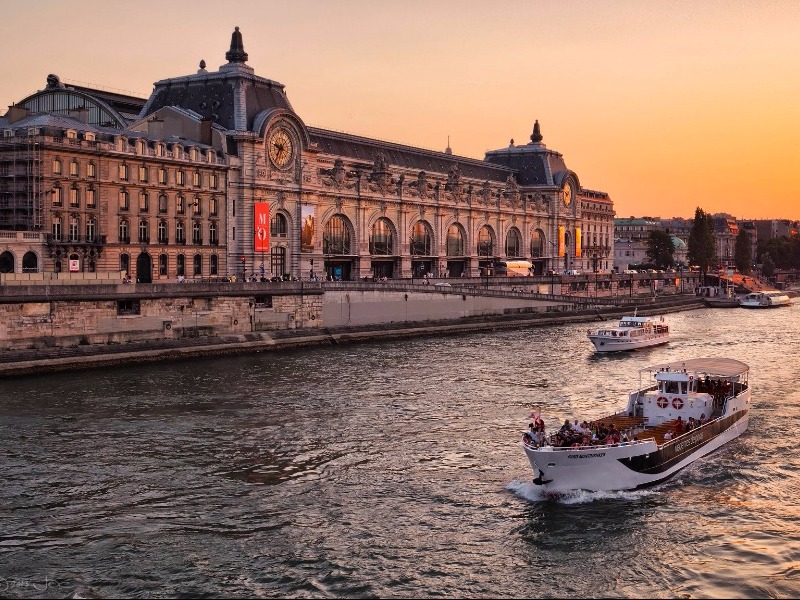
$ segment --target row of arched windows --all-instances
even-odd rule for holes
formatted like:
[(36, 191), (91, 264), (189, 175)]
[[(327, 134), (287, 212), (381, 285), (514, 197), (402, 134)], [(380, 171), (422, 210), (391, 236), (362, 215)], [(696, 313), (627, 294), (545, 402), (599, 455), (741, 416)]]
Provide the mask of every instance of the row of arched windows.
[(51, 233), (53, 241), (63, 241), (75, 243), (82, 242), (94, 243), (98, 241), (98, 223), (96, 217), (88, 217), (85, 221), (85, 229), (81, 231), (81, 217), (77, 215), (69, 215), (65, 224), (63, 216), (56, 214), (52, 216), (51, 225)]
[[(33, 273), (38, 272), (39, 259), (35, 252), (28, 251), (23, 255), (22, 262), (22, 273)], [(5, 251), (0, 254), (0, 273), (15, 273), (15, 255), (10, 251)]]
[[(205, 264), (204, 255), (198, 254), (188, 257), (183, 254), (179, 254), (175, 256), (174, 271), (174, 276), (202, 276), (207, 275), (214, 276), (219, 274), (219, 256), (215, 254), (208, 256), (207, 265)], [(163, 253), (158, 256), (157, 268), (159, 276), (170, 276), (169, 267), (169, 256)], [(130, 274), (131, 267), (131, 258), (129, 254), (125, 253), (120, 255), (120, 270)], [(141, 277), (141, 273), (137, 274)]]
[[(397, 239), (396, 230), (389, 219), (380, 218), (371, 226), (369, 238), (369, 254), (374, 255), (397, 255), (402, 253), (402, 240)], [(334, 255), (350, 255), (352, 246), (349, 222), (344, 217), (336, 215), (326, 223), (323, 235), (323, 253)], [(408, 244), (408, 253), (413, 256), (434, 256), (434, 235), (430, 224), (424, 221), (418, 221), (412, 228)], [(447, 230), (445, 242), (445, 256), (458, 257), (467, 255), (466, 233), (460, 224), (453, 224)], [(495, 231), (490, 226), (484, 225), (478, 232), (476, 250), (477, 256), (490, 257), (499, 254)], [(524, 257), (522, 235), (516, 227), (512, 227), (507, 233), (502, 253), (508, 257)], [(540, 229), (535, 229), (531, 231), (530, 254), (532, 258), (544, 257), (545, 236)]]

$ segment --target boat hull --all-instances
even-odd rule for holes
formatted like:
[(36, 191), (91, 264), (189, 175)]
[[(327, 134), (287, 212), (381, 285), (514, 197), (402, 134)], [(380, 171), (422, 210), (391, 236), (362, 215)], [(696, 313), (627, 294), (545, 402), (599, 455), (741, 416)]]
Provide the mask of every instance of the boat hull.
[(575, 448), (561, 448), (545, 447), (536, 449), (522, 444), (533, 470), (537, 477), (533, 480), (549, 492), (563, 492), (577, 490), (599, 491), (628, 490), (648, 487), (665, 481), (690, 464), (744, 433), (749, 425), (749, 410), (745, 409), (708, 423), (702, 427), (691, 431), (659, 447), (652, 439), (629, 444)]
[(669, 342), (669, 336), (660, 336), (647, 339), (638, 339), (634, 340), (618, 337), (599, 336), (595, 335), (588, 335), (589, 339), (594, 346), (597, 352), (606, 352), (625, 351), (665, 344)]

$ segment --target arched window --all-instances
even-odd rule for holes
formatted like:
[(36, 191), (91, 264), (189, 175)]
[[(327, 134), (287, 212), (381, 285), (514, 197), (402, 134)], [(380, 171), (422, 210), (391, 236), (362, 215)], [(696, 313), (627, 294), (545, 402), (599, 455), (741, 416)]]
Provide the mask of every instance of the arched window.
[(168, 273), (168, 254), (159, 254), (159, 276), (166, 276)]
[(178, 195), (176, 198), (176, 214), (184, 214), (185, 212), (185, 199), (182, 195)]
[(162, 219), (158, 223), (158, 244), (168, 244), (168, 230), (167, 221)]
[(183, 221), (176, 221), (176, 234), (175, 243), (180, 244), (185, 244), (186, 240), (185, 235), (185, 227)]
[(168, 210), (168, 200), (166, 194), (160, 194), (158, 200), (158, 209), (159, 213), (166, 213)]
[(209, 216), (218, 216), (218, 206), (219, 202), (217, 196), (212, 196), (209, 201)]
[(510, 258), (516, 258), (521, 256), (521, 247), (522, 245), (520, 233), (516, 228), (511, 228), (508, 232), (506, 239), (506, 256)]
[(214, 221), (209, 224), (209, 244), (214, 245), (218, 245), (217, 225)]
[(209, 270), (209, 274), (213, 276), (218, 274), (218, 257), (215, 253), (210, 256)]
[(52, 191), (52, 202), (53, 206), (62, 206), (63, 200), (63, 190), (61, 186), (55, 185)]
[(89, 242), (93, 242), (97, 241), (97, 220), (93, 217), (89, 217), (86, 222), (86, 240)]
[(545, 241), (543, 231), (537, 229), (532, 232), (530, 246), (530, 252), (532, 258), (540, 258), (544, 256), (544, 245)]
[(71, 177), (78, 177), (79, 173), (79, 164), (77, 160), (73, 159), (70, 163), (70, 173), (69, 173)]
[(325, 226), (323, 238), (323, 253), (335, 255), (347, 255), (351, 254), (351, 243), (350, 234), (347, 223), (343, 217), (336, 215), (331, 218)]
[(178, 254), (176, 258), (176, 276), (185, 276), (185, 256), (182, 254)]
[(90, 161), (87, 165), (87, 177), (90, 178), (95, 178), (96, 176), (96, 166), (94, 162)]
[(202, 275), (202, 255), (196, 253), (193, 260), (193, 273), (196, 277)]
[(120, 270), (126, 273), (126, 274), (130, 274), (130, 256), (124, 253), (120, 255)]
[(485, 257), (489, 257), (494, 255), (494, 236), (492, 230), (488, 225), (484, 225), (480, 230), (478, 234), (477, 252), (478, 256)]
[(394, 254), (394, 250), (393, 229), (389, 220), (385, 218), (380, 218), (372, 226), (369, 242), (369, 252), (373, 255), (390, 255)]
[(419, 221), (413, 225), (410, 243), (410, 254), (413, 256), (432, 256), (432, 233), (429, 225), (423, 221)]
[(465, 245), (463, 232), (460, 226), (454, 224), (448, 228), (446, 240), (446, 255), (449, 257), (457, 257), (464, 256), (464, 251)]
[(23, 257), (22, 265), (22, 269), (24, 273), (38, 272), (38, 256), (34, 252), (30, 251), (25, 253)]
[(201, 199), (199, 195), (195, 195), (194, 199), (192, 203), (193, 213), (196, 217), (202, 215), (202, 206)]
[(130, 211), (130, 202), (129, 193), (125, 190), (121, 190), (119, 196), (119, 207), (121, 211)]
[(149, 243), (149, 224), (147, 219), (141, 219), (139, 223), (139, 243)]
[(10, 251), (6, 251), (0, 254), (0, 273), (13, 273), (15, 261), (14, 256)]
[(86, 208), (91, 209), (96, 208), (96, 193), (94, 188), (90, 186), (86, 191)]
[(119, 223), (119, 243), (130, 243), (130, 229), (128, 220), (123, 218)]
[(147, 213), (149, 210), (149, 196), (147, 192), (141, 191), (139, 195), (139, 213)]
[(128, 179), (128, 167), (126, 163), (121, 163), (119, 166), (119, 179), (125, 181), (129, 180)]
[(286, 217), (280, 213), (275, 213), (272, 217), (270, 221), (270, 232), (271, 236), (276, 237), (286, 237), (288, 229)]
[(80, 208), (80, 191), (77, 185), (73, 185), (70, 189), (70, 208)]
[(60, 159), (56, 158), (55, 157), (52, 161), (52, 173), (55, 175), (61, 175), (62, 173), (62, 164)]

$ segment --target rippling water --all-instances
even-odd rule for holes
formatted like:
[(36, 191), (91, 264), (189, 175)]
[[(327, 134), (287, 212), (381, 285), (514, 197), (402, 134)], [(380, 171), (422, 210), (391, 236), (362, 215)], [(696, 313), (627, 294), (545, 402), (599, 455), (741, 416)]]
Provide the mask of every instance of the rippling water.
[[(15, 597), (517, 597), (675, 597), (786, 598), (800, 596), (799, 450), (800, 306), (772, 311), (700, 310), (667, 316), (674, 330), (670, 345), (623, 355), (595, 355), (585, 335), (586, 324), (348, 346), (0, 381), (1, 498), (0, 595)], [(638, 369), (652, 363), (702, 356), (728, 356), (750, 364), (754, 407), (748, 433), (687, 468), (670, 481), (648, 491), (570, 495), (555, 501), (540, 496), (518, 441), (532, 407), (539, 408), (550, 426), (568, 418), (591, 418), (621, 408), (628, 391), (638, 385)]]

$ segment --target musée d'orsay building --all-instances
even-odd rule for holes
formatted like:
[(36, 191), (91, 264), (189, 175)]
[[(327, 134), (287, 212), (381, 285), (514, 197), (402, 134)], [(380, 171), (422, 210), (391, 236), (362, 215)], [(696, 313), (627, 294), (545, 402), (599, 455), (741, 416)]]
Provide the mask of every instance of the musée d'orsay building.
[(500, 261), (523, 259), (533, 262), (535, 272), (610, 269), (613, 257), (613, 204), (606, 193), (585, 189), (559, 153), (545, 148), (537, 121), (529, 143), (492, 150), (481, 160), (391, 143), (307, 126), (292, 107), (282, 84), (259, 76), (248, 65), (241, 34), (236, 27), (224, 65), (214, 72), (201, 63), (197, 73), (157, 81), (148, 100), (67, 84), (51, 74), (44, 89), (18, 101), (0, 120), (0, 273), (126, 271), (138, 282), (248, 275), (344, 278), (480, 275)]

